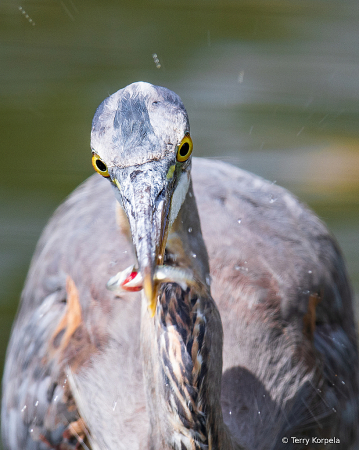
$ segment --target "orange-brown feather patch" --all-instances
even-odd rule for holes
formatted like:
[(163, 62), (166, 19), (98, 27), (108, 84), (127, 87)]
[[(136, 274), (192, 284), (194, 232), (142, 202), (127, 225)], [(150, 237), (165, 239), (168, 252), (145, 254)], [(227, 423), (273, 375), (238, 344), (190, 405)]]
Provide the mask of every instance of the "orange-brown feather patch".
[(85, 437), (88, 433), (84, 420), (81, 418), (75, 422), (71, 422), (68, 427), (65, 431), (64, 433), (64, 437), (71, 438), (71, 437), (75, 437), (83, 441)]
[[(81, 323), (82, 318), (81, 313), (81, 306), (79, 300), (79, 296), (77, 288), (74, 282), (70, 276), (68, 276), (66, 282), (67, 301), (66, 308), (65, 312), (58, 325), (53, 335), (52, 342), (54, 346), (61, 349), (65, 348), (68, 344), (71, 337), (75, 332)], [(60, 334), (61, 339), (58, 338)], [(61, 337), (60, 332), (62, 335)]]
[(314, 340), (313, 339), (316, 323), (316, 308), (320, 301), (321, 301), (321, 297), (316, 293), (309, 295), (308, 308), (307, 313), (304, 315), (303, 320), (303, 332), (310, 340)]

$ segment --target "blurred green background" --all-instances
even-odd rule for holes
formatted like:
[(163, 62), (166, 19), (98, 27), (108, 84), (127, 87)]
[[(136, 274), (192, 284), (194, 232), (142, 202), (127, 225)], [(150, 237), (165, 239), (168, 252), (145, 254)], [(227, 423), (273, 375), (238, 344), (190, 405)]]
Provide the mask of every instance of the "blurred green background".
[(256, 173), (291, 190), (314, 209), (336, 236), (344, 252), (358, 301), (359, 281), (359, 2), (346, 0), (240, 1), (188, 0), (129, 1), (57, 0), (19, 1), (5, 0), (0, 3), (0, 131), (1, 153), (0, 200), (0, 368), (3, 364), (7, 341), (32, 253), (43, 226), (57, 205), (92, 172), (89, 143), (91, 121), (96, 108), (105, 97), (131, 82), (142, 80), (168, 87), (180, 95), (188, 110), (196, 155), (224, 160)]

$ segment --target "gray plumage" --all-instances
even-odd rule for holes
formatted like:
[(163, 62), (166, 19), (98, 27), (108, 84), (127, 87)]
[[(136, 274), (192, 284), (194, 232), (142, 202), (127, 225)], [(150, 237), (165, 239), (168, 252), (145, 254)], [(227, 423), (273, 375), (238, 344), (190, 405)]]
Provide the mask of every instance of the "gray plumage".
[[(92, 148), (107, 166), (110, 180), (116, 179), (121, 190), (112, 183), (118, 203), (108, 181), (95, 174), (75, 191), (55, 213), (41, 236), (30, 268), (8, 350), (3, 382), (2, 431), (6, 448), (10, 450), (76, 449), (86, 445), (94, 450), (143, 449), (318, 449), (311, 437), (337, 438), (341, 443), (327, 444), (325, 448), (352, 450), (359, 449), (358, 425), (359, 416), (357, 336), (353, 317), (352, 294), (343, 260), (336, 243), (320, 220), (286, 190), (225, 163), (190, 157), (185, 163), (176, 163), (176, 152), (183, 137), (189, 130), (187, 115), (179, 97), (169, 90), (137, 82), (103, 101), (93, 120)], [(192, 271), (197, 284), (186, 289), (173, 282), (158, 286), (155, 317), (151, 318), (147, 308), (149, 300), (143, 293), (112, 292), (106, 289), (108, 279), (139, 259), (140, 269), (153, 278), (153, 252), (159, 251), (152, 241), (160, 240), (159, 226), (164, 233), (168, 231), (163, 264)], [(291, 436), (310, 440), (310, 445), (292, 443)], [(192, 164), (192, 178), (184, 192)], [(289, 438), (288, 444), (281, 443), (284, 436)]]

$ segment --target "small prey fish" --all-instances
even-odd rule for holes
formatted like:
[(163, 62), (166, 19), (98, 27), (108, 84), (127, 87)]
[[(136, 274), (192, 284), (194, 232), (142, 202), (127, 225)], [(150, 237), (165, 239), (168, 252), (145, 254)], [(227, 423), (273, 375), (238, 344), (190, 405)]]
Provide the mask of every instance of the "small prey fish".
[[(143, 287), (143, 279), (141, 273), (134, 265), (132, 265), (124, 270), (119, 272), (108, 280), (106, 287), (111, 291), (122, 290), (133, 292), (140, 291)], [(176, 267), (161, 265), (156, 267), (154, 277), (154, 281), (158, 283), (170, 282), (179, 284), (183, 290), (186, 290), (188, 286), (192, 286), (195, 282), (192, 274), (190, 271)]]

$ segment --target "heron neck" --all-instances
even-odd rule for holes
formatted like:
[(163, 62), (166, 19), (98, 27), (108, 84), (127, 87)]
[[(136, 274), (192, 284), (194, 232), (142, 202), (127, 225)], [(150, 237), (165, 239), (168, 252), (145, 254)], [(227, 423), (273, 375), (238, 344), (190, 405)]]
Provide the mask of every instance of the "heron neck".
[[(195, 286), (184, 290), (178, 284), (168, 283), (161, 285), (155, 317), (150, 319), (147, 310), (147, 300), (142, 300), (142, 348), (144, 373), (147, 395), (147, 402), (150, 418), (150, 449), (174, 449), (179, 450), (222, 449), (230, 450), (235, 448), (227, 428), (224, 424), (220, 402), (222, 369), (223, 330), (219, 312), (211, 296), (209, 287), (206, 281), (209, 273), (207, 252), (202, 237), (196, 204), (191, 187), (186, 199), (178, 218), (170, 233), (166, 250), (168, 264), (192, 269), (198, 282)], [(195, 252), (196, 258), (190, 255)]]
[(206, 247), (203, 239), (198, 211), (196, 201), (193, 193), (192, 182), (190, 182), (190, 186), (183, 204), (176, 219), (169, 230), (166, 247), (164, 264), (192, 270), (194, 277), (199, 280), (201, 284), (209, 286), (210, 280), (210, 276), (209, 261)]

